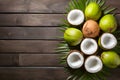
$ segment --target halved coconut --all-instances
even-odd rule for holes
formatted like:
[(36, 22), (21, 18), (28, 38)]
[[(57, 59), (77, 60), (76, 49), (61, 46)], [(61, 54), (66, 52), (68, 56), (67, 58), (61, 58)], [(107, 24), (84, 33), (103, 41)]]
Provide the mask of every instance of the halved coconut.
[(80, 51), (75, 50), (73, 51), (71, 51), (67, 58), (67, 62), (69, 66), (70, 67), (74, 69), (80, 68), (83, 64), (84, 62), (84, 58), (82, 54), (83, 53), (78, 52)]
[(81, 43), (80, 48), (83, 53), (87, 55), (92, 55), (93, 54), (97, 51), (98, 47), (97, 43), (94, 39), (90, 38), (85, 38)]
[(103, 64), (100, 58), (96, 56), (90, 56), (86, 59), (85, 63), (85, 67), (86, 71), (88, 71), (90, 73), (96, 73), (100, 71), (101, 69), (102, 71), (103, 65)]
[(77, 9), (73, 9), (75, 10), (71, 10), (68, 14), (67, 18), (68, 22), (72, 25), (81, 25), (79, 24), (83, 23), (84, 19), (84, 15), (82, 11)]
[(106, 49), (110, 49), (114, 48), (117, 44), (117, 40), (113, 34), (109, 33), (105, 33), (100, 37), (99, 42), (99, 44), (101, 48)]

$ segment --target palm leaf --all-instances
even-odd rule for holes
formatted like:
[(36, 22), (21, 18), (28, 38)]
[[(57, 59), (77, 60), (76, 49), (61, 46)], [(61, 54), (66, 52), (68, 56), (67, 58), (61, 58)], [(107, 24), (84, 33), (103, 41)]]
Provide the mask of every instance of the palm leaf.
[[(67, 79), (65, 80), (106, 80), (106, 75), (109, 75), (110, 71), (110, 69), (105, 67), (104, 65), (103, 68), (100, 72), (92, 74), (87, 72), (86, 71), (83, 67), (79, 69), (73, 69), (67, 66), (64, 66), (65, 71), (68, 73), (69, 73), (69, 75)], [(72, 10), (75, 9), (79, 9), (83, 11), (84, 12), (87, 5), (92, 2), (96, 2), (100, 6), (103, 13), (102, 15), (108, 14), (114, 11), (117, 8), (110, 8), (110, 6), (109, 5), (105, 5), (105, 0), (71, 0), (68, 5), (68, 8), (66, 8), (66, 12), (68, 13)], [(67, 64), (66, 61), (68, 55), (71, 49), (76, 49), (80, 46), (72, 47), (67, 44), (67, 42), (63, 41), (61, 42), (60, 42), (56, 50), (56, 52), (61, 54), (60, 59), (60, 64), (64, 64), (65, 65)], [(67, 28), (73, 27), (74, 26), (70, 25), (66, 19), (63, 19), (62, 22), (64, 24), (60, 25), (60, 31), (62, 31), (64, 33)], [(112, 33), (117, 37), (119, 36), (118, 40), (120, 43), (120, 31), (116, 32), (118, 31), (114, 32), (116, 33)], [(113, 50), (120, 53), (119, 51), (120, 49), (120, 44), (118, 44)], [(65, 17), (67, 17), (67, 14), (65, 14)], [(60, 35), (60, 39), (61, 38), (63, 39), (63, 35), (62, 38)]]
[(103, 14), (108, 14), (114, 11), (115, 9), (116, 11), (116, 8), (113, 8), (109, 9), (105, 9)]

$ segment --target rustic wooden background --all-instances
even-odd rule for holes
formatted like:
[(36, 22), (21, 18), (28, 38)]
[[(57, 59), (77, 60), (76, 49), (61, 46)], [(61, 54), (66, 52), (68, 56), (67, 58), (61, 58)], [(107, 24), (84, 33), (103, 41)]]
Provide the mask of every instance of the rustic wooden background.
[[(67, 7), (68, 3), (71, 0), (0, 0), (0, 80), (65, 80), (67, 76), (67, 75), (64, 71), (63, 66), (59, 64), (59, 54), (55, 53), (54, 49), (55, 49), (60, 40), (55, 36), (57, 36), (64, 35), (57, 29), (59, 29), (60, 19), (65, 17), (63, 15), (65, 12), (65, 8)], [(109, 0), (106, 2), (113, 6), (118, 8), (117, 13), (118, 24), (119, 22), (120, 24), (120, 0)], [(119, 69), (112, 71), (113, 75), (109, 76), (108, 80), (120, 80), (120, 69)]]

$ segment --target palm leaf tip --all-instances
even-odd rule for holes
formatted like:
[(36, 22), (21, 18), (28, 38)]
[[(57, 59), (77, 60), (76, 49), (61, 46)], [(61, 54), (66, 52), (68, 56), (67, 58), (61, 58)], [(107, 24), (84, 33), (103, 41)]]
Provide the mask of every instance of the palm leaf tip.
[[(105, 65), (102, 70), (100, 72), (92, 74), (85, 71), (85, 69), (81, 70), (83, 69), (80, 69), (74, 70), (67, 66), (67, 67), (65, 66), (66, 72), (67, 72), (71, 75), (66, 79), (69, 80), (106, 80), (106, 75), (109, 75), (110, 72), (109, 71), (107, 67), (106, 69)], [(83, 11), (84, 12), (87, 5), (91, 2), (97, 2), (95, 3), (99, 4), (100, 7), (103, 13), (102, 15), (108, 14), (116, 10), (116, 8), (112, 8), (108, 5), (107, 7), (105, 4), (105, 0), (71, 0), (71, 2), (69, 4), (68, 8), (66, 10), (67, 13), (74, 9), (79, 9)], [(61, 64), (65, 64), (66, 65), (67, 64), (66, 60), (70, 50), (71, 50), (69, 44), (68, 46), (67, 42), (63, 41), (65, 42), (60, 42), (59, 46), (58, 44), (58, 49), (55, 50), (62, 55), (60, 57), (60, 62)], [(64, 33), (66, 29), (72, 27), (68, 22), (68, 21), (64, 19), (62, 20), (63, 22), (62, 26), (61, 24), (60, 27), (61, 29), (60, 30)], [(119, 52), (120, 48), (120, 44), (118, 47), (113, 50), (115, 50)], [(116, 33), (115, 35), (120, 33), (120, 32)], [(67, 14), (64, 16), (67, 17)], [(62, 38), (64, 37), (59, 37)]]

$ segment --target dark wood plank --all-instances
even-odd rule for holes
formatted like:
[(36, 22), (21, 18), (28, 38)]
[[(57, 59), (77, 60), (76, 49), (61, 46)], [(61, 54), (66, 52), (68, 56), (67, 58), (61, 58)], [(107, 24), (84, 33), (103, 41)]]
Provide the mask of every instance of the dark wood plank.
[[(22, 12), (37, 13), (65, 13), (65, 8), (68, 7), (68, 4), (70, 0), (0, 0), (0, 12)], [(119, 2), (120, 4), (120, 1), (118, 0), (107, 0), (107, 4), (112, 5), (110, 6), (118, 8), (117, 12), (119, 13), (120, 11), (119, 6), (120, 8)]]
[[(6, 27), (11, 26), (11, 27), (15, 26), (19, 26), (17, 27), (22, 26), (22, 27), (29, 26), (27, 27), (33, 26), (31, 27), (36, 26), (40, 27), (41, 26), (42, 27), (47, 26), (45, 27), (51, 26), (51, 27), (55, 26), (59, 26), (62, 22), (61, 19), (66, 19), (66, 17), (62, 14), (0, 14), (0, 25), (1, 27), (6, 26)], [(116, 16), (118, 20), (119, 25), (120, 23), (120, 14), (117, 14)]]
[(53, 55), (49, 54), (12, 54), (8, 53), (6, 54), (2, 53), (4, 54), (0, 54), (0, 66), (20, 66), (25, 67), (32, 66), (47, 67), (59, 67), (63, 65), (59, 64), (60, 58), (59, 60), (60, 55), (58, 54), (51, 54)]
[(55, 49), (57, 48), (57, 43), (58, 45), (59, 41), (55, 41), (41, 40), (0, 40), (0, 46), (1, 44), (0, 48), (0, 52), (38, 52), (42, 54), (45, 53), (55, 53)]
[(17, 54), (0, 54), (0, 66), (18, 66), (19, 62), (19, 55)]
[(26, 40), (30, 39), (34, 40), (32, 39), (48, 39), (52, 40), (57, 39), (58, 41), (58, 36), (62, 36), (63, 35), (62, 31), (61, 33), (59, 29), (61, 28), (57, 27), (0, 27), (0, 39), (24, 39), (24, 40), (28, 39)]
[(68, 4), (68, 1), (71, 1), (69, 0), (0, 0), (0, 12), (23, 12), (38, 13), (61, 13), (65, 12), (65, 9)]
[(25, 2), (28, 0), (18, 0), (20, 1), (16, 0), (0, 0), (0, 12), (22, 12), (26, 11), (25, 4)]
[(109, 78), (106, 80), (120, 80), (120, 68), (116, 69), (115, 69), (111, 71), (111, 75), (107, 77)]
[(0, 68), (0, 79), (3, 80), (9, 80), (7, 79), (12, 80), (65, 80), (66, 79), (66, 75), (64, 71), (63, 72), (63, 68), (59, 68), (55, 67), (46, 68), (32, 67), (34, 68), (28, 67), (17, 67), (19, 68), (15, 67), (11, 68), (10, 67), (6, 68), (2, 67), (4, 68)]
[(56, 54), (51, 54), (53, 55), (49, 54), (20, 54), (19, 57), (19, 66), (34, 66), (47, 67), (58, 67), (63, 65), (59, 64), (60, 58), (59, 60), (60, 55)]
[[(0, 79), (3, 80), (9, 80), (7, 79), (12, 80), (64, 80), (68, 77), (67, 73), (65, 73), (64, 69), (59, 67), (60, 68), (56, 67), (47, 67), (49, 68), (42, 67), (44, 68), (38, 67), (1, 67), (0, 70)], [(112, 71), (112, 75), (109, 76), (107, 80), (120, 80), (119, 73), (120, 75), (120, 68), (118, 69), (116, 69)]]
[(59, 26), (61, 23), (61, 18), (65, 17), (64, 16), (63, 14), (0, 14), (0, 26)]

